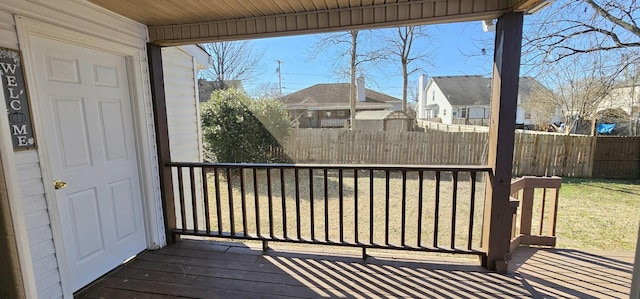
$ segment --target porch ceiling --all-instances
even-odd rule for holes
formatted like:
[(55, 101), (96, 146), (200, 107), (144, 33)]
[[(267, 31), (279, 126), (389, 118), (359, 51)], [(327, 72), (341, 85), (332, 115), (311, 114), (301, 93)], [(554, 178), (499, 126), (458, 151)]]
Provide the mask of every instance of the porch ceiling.
[(331, 0), (259, 0), (253, 1), (235, 0), (89, 0), (88, 1), (148, 26), (150, 42), (162, 45), (178, 45), (209, 41), (270, 37), (356, 29), (418, 24), (428, 24), (490, 19), (496, 18), (509, 11), (526, 10), (545, 0)]

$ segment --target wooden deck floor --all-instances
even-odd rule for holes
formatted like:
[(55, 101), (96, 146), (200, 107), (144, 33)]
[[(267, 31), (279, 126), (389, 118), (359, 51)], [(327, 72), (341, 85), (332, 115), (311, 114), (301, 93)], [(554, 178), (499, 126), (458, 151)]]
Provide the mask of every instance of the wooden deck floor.
[(274, 244), (265, 256), (257, 244), (188, 240), (183, 241), (157, 251), (147, 251), (77, 293), (75, 298), (317, 298), (328, 297), (351, 298), (604, 298), (628, 298), (633, 268), (633, 253), (595, 254), (572, 250), (520, 248), (510, 265), (510, 272), (505, 275), (489, 272), (478, 266), (476, 259), (460, 259), (456, 257), (440, 257), (402, 252), (371, 252), (371, 256), (364, 260), (359, 256), (359, 250), (345, 250), (334, 247), (296, 247), (293, 251), (290, 245)]

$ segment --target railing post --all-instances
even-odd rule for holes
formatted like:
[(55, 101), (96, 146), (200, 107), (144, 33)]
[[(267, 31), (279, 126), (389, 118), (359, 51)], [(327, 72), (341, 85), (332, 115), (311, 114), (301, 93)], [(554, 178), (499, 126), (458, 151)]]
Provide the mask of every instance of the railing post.
[(521, 214), (520, 229), (520, 235), (531, 235), (533, 209), (534, 192), (536, 190), (533, 188), (524, 188), (522, 194)]
[(552, 200), (550, 204), (552, 208), (552, 210), (550, 214), (548, 231), (548, 235), (554, 237), (556, 236), (556, 225), (559, 196), (559, 189), (557, 188), (552, 188), (551, 191), (551, 196)]
[(488, 165), (493, 169), (493, 173), (487, 182), (484, 218), (482, 247), (487, 253), (486, 259), (482, 261), (484, 267), (502, 272), (507, 271), (507, 262), (510, 245), (511, 223), (511, 212), (509, 208), (515, 132), (515, 124), (519, 77), (523, 20), (523, 12), (511, 12), (505, 14), (498, 19), (496, 32), (493, 75), (492, 82), (491, 115), (489, 137)]
[(175, 242), (175, 236), (173, 231), (176, 227), (176, 222), (175, 207), (173, 197), (172, 169), (164, 165), (171, 161), (167, 117), (166, 103), (163, 74), (162, 52), (160, 46), (149, 43), (147, 47), (152, 98), (157, 151), (161, 186), (161, 193), (163, 208), (164, 226), (167, 244), (171, 244)]

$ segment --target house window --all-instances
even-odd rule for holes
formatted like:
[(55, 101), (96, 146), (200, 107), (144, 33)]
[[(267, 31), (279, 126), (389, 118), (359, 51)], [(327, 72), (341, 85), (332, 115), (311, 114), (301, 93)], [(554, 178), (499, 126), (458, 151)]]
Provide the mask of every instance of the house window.
[(312, 118), (314, 116), (314, 112), (312, 111), (307, 111), (306, 115), (307, 115), (308, 118)]
[(467, 118), (467, 112), (468, 112), (467, 108), (461, 108), (460, 111), (460, 117), (463, 118)]
[(445, 109), (443, 109), (443, 115), (446, 116), (447, 114), (447, 110)]
[(435, 101), (435, 91), (436, 90), (432, 91), (432, 101)]

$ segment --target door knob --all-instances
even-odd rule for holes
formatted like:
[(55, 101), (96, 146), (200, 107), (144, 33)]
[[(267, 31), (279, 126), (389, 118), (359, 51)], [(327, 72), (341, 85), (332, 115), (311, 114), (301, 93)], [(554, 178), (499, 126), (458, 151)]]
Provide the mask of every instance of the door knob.
[(56, 180), (52, 183), (54, 183), (54, 187), (57, 191), (57, 189), (62, 189), (67, 187), (67, 183), (63, 181), (57, 180)]

